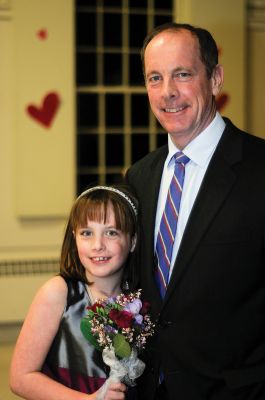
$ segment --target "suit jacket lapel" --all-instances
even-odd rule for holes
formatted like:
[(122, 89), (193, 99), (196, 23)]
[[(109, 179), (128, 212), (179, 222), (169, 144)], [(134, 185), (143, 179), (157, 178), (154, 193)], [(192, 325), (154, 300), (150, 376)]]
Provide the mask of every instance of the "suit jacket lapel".
[(231, 166), (241, 159), (242, 149), (242, 138), (238, 135), (232, 134), (232, 128), (229, 124), (225, 130), (214, 154), (207, 170), (186, 227), (170, 281), (166, 294), (165, 303), (167, 302), (176, 286), (180, 281), (182, 275), (189, 266), (189, 261), (193, 256), (202, 238), (216, 214), (232, 188), (236, 179), (236, 175)]
[(145, 282), (149, 282), (149, 287), (153, 294), (152, 303), (155, 301), (160, 308), (162, 303), (157, 286), (154, 279), (154, 269), (155, 265), (154, 250), (154, 231), (156, 214), (157, 202), (159, 194), (162, 173), (163, 171), (164, 163), (168, 153), (168, 146), (163, 146), (151, 163), (148, 171), (146, 171), (146, 179), (144, 183), (144, 192), (145, 194), (141, 200), (141, 205), (143, 210), (142, 217), (142, 229), (147, 231), (145, 235), (146, 241), (143, 250), (146, 254), (142, 257), (151, 268), (142, 267), (144, 268)]

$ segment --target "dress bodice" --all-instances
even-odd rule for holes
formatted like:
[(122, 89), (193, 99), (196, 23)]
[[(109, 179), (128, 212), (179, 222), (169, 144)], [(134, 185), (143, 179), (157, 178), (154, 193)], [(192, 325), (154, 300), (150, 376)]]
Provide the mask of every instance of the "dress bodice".
[(103, 384), (107, 376), (107, 368), (103, 362), (101, 352), (95, 349), (83, 336), (80, 329), (80, 323), (82, 318), (86, 313), (86, 308), (91, 302), (84, 283), (80, 281), (66, 280), (68, 288), (67, 304), (63, 313), (59, 327), (42, 368), (42, 372), (59, 382), (73, 389), (86, 393), (93, 393)]

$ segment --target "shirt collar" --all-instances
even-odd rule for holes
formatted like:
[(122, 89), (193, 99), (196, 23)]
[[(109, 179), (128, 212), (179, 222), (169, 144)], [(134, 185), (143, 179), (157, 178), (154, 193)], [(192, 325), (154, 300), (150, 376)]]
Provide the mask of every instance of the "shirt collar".
[[(225, 128), (225, 123), (220, 114), (217, 112), (214, 118), (209, 125), (184, 148), (183, 153), (187, 156), (196, 164), (203, 167), (207, 162), (213, 153), (220, 139)], [(180, 151), (175, 145), (172, 140), (169, 133), (168, 136), (168, 148), (169, 150), (165, 165), (169, 165), (172, 158), (177, 151)]]

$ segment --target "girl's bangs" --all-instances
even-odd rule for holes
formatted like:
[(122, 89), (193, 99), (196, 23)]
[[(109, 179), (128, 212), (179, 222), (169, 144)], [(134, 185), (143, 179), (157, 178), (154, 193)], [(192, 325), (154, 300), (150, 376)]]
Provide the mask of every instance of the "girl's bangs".
[(73, 231), (74, 230), (81, 226), (87, 226), (87, 219), (96, 222), (102, 222), (105, 224), (108, 218), (109, 208), (111, 206), (114, 213), (115, 227), (119, 230), (125, 233), (129, 233), (130, 235), (134, 235), (136, 231), (136, 219), (134, 215), (134, 212), (130, 205), (119, 195), (110, 191), (100, 191), (96, 192), (91, 192), (88, 197), (79, 198), (73, 209), (72, 222)]
[(73, 228), (75, 229), (79, 226), (85, 227), (87, 224), (87, 220), (98, 222), (106, 222), (107, 216), (108, 201), (94, 199), (84, 198), (79, 201), (73, 214)]

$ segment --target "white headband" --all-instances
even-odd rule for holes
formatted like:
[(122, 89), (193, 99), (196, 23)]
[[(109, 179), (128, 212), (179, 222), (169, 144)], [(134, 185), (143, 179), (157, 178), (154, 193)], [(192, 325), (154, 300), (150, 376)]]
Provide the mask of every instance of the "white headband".
[(96, 186), (86, 190), (79, 195), (77, 199), (78, 199), (82, 197), (87, 194), (96, 190), (105, 190), (117, 193), (118, 194), (121, 196), (129, 203), (133, 210), (136, 216), (137, 216), (137, 209), (135, 205), (132, 201), (126, 194), (119, 190), (113, 187), (103, 186)]

